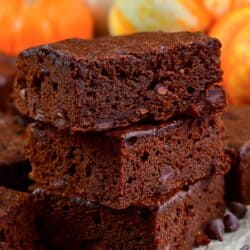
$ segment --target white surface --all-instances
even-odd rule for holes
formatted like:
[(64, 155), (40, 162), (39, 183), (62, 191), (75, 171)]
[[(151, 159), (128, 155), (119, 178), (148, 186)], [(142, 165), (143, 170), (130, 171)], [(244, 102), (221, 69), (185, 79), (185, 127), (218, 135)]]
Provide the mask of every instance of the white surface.
[(248, 244), (250, 245), (250, 206), (248, 206), (248, 210), (247, 214), (245, 218), (240, 220), (240, 228), (238, 231), (231, 233), (225, 233), (223, 242), (217, 241), (212, 241), (208, 246), (197, 248), (194, 249), (197, 250), (239, 250), (243, 245)]

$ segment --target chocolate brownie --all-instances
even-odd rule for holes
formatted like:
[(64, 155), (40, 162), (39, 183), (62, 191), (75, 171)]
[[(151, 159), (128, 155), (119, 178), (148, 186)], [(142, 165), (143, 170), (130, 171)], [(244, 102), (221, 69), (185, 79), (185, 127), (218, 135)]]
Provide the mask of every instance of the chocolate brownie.
[(245, 203), (250, 204), (250, 143), (250, 106), (237, 106), (233, 107), (230, 107), (223, 117), (224, 122), (225, 126), (225, 130), (223, 136), (225, 147), (226, 153), (230, 156), (231, 160), (231, 169), (226, 178), (226, 190), (227, 198), (231, 200), (236, 200), (241, 201)]
[(38, 238), (37, 231), (35, 225), (35, 220), (33, 206), (31, 202), (28, 194), (12, 190), (0, 186), (0, 250), (22, 250), (26, 249), (29, 250), (42, 249), (36, 245)]
[(68, 250), (93, 249), (146, 249), (190, 250), (195, 243), (196, 239), (201, 237), (204, 233), (204, 229), (208, 221), (223, 216), (224, 212), (224, 206), (223, 197), (224, 193), (223, 180), (223, 176), (211, 176), (188, 187), (170, 196), (163, 196), (148, 200), (143, 200), (124, 210), (114, 210), (114, 209), (88, 202), (77, 196), (51, 192), (45, 189), (38, 188), (33, 193), (35, 201), (39, 205), (40, 216), (38, 218), (38, 223), (43, 241), (49, 244), (52, 249)]
[(21, 117), (0, 113), (0, 184), (5, 186), (21, 190), (25, 190), (31, 182), (28, 178), (28, 174), (30, 170), (30, 165), (28, 161), (24, 155), (24, 139), (23, 134), (25, 127), (25, 121)]
[(28, 49), (20, 54), (17, 60), (18, 70), (15, 86), (16, 104), (20, 112), (38, 121), (47, 122), (61, 129), (69, 128), (74, 131), (100, 131), (120, 127), (124, 127), (143, 120), (152, 121), (165, 121), (171, 117), (186, 114), (196, 116), (200, 114), (219, 112), (224, 108), (226, 102), (223, 88), (217, 84), (221, 81), (222, 73), (220, 67), (220, 49), (221, 45), (218, 40), (201, 33), (170, 33), (159, 32), (155, 33), (143, 33), (119, 37), (110, 37), (87, 41), (76, 39), (72, 39)]
[(14, 77), (16, 72), (15, 59), (14, 57), (11, 57), (4, 54), (0, 53), (0, 111), (4, 111), (9, 108), (9, 107), (11, 100), (11, 95), (13, 87)]
[(156, 194), (167, 193), (214, 173), (224, 173), (229, 165), (226, 161), (220, 136), (221, 129), (220, 118), (207, 117), (203, 119), (194, 119), (189, 118), (174, 120), (158, 125), (136, 125), (129, 128), (97, 133), (76, 133), (72, 134), (68, 131), (59, 131), (55, 128), (47, 124), (35, 123), (28, 128), (26, 141), (26, 157), (30, 160), (32, 167), (31, 178), (38, 182), (47, 184), (51, 188), (79, 194), (87, 200), (100, 202), (105, 205), (120, 209), (141, 198), (145, 199)]

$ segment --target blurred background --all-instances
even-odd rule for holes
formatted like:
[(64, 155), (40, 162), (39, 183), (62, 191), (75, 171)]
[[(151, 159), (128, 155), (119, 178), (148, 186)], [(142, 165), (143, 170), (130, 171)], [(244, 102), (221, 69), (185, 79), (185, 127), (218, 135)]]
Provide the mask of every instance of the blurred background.
[(222, 43), (222, 65), (224, 72), (224, 79), (223, 84), (226, 90), (230, 103), (235, 105), (242, 104), (250, 104), (250, 0), (7, 0), (0, 0), (0, 92), (9, 91), (11, 82), (14, 76), (15, 68), (15, 57), (22, 49), (37, 45), (56, 41), (71, 37), (78, 37), (87, 39), (107, 35), (124, 35), (144, 31), (156, 31), (160, 30), (172, 32), (177, 31), (202, 31), (220, 39)]

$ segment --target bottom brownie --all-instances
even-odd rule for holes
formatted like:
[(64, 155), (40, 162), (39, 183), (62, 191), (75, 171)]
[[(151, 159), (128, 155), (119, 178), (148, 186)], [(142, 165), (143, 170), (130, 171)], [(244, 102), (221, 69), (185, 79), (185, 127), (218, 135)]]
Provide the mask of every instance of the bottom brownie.
[(30, 201), (29, 194), (11, 190), (0, 186), (0, 250), (37, 250), (43, 249), (38, 246), (38, 235), (35, 226), (34, 222), (35, 216), (33, 206)]
[(168, 197), (159, 197), (153, 200), (145, 200), (131, 206), (124, 210), (116, 210), (103, 206), (99, 206), (83, 200), (77, 196), (68, 196), (48, 191), (40, 187), (35, 189), (32, 195), (35, 202), (38, 206), (38, 215), (36, 223), (39, 228), (39, 232), (42, 237), (42, 241), (47, 243), (49, 249), (80, 249), (166, 249), (170, 250), (175, 249), (191, 249), (195, 243), (197, 238), (202, 236), (207, 222), (212, 219), (223, 216), (224, 210), (224, 204), (223, 200), (224, 192), (224, 181), (222, 176), (212, 176), (197, 183)]
[(226, 199), (231, 200), (240, 201), (250, 205), (250, 139), (250, 106), (238, 106), (236, 107), (230, 107), (223, 117), (225, 128), (223, 136), (225, 147), (225, 151), (229, 156), (231, 160), (231, 168), (230, 172), (226, 176)]

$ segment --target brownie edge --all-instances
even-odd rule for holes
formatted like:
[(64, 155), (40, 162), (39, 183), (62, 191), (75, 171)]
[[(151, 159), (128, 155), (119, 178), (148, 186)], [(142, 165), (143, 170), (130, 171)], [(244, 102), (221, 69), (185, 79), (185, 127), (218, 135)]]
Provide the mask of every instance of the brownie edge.
[(153, 33), (142, 33), (120, 37), (109, 37), (88, 41), (77, 39), (70, 39), (29, 49), (19, 55), (17, 61), (18, 71), (15, 86), (16, 104), (20, 112), (38, 121), (47, 122), (60, 129), (70, 128), (75, 131), (99, 131), (128, 126), (141, 121), (164, 121), (174, 116), (184, 115), (197, 116), (201, 114), (218, 112), (224, 109), (226, 102), (224, 90), (217, 84), (221, 81), (222, 73), (220, 66), (220, 42), (216, 39), (201, 33), (193, 33), (187, 32), (173, 33), (155, 32)]

